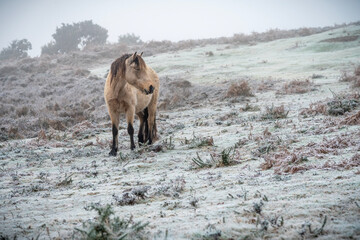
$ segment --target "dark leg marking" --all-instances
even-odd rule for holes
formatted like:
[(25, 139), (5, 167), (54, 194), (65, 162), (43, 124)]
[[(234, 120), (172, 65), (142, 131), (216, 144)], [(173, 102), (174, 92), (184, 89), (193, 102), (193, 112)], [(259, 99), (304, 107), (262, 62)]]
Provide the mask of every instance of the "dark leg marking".
[(149, 139), (149, 135), (148, 120), (148, 115), (149, 117), (148, 112), (148, 108), (145, 108), (144, 111), (144, 117), (145, 133), (145, 142)]
[(140, 126), (140, 128), (138, 136), (138, 141), (139, 145), (143, 144), (144, 142), (143, 127), (144, 126)]
[(140, 124), (139, 128), (138, 137), (138, 141), (139, 145), (142, 145), (144, 142), (144, 133), (143, 135), (144, 129), (144, 116), (142, 115), (138, 115), (138, 116), (140, 119), (141, 124)]
[(116, 144), (116, 139), (118, 136), (118, 130), (116, 126), (114, 124), (112, 127), (113, 141), (112, 148), (109, 154), (111, 156), (116, 156), (117, 154), (117, 149), (118, 151)]
[(133, 138), (134, 133), (134, 129), (131, 123), (128, 123), (128, 128), (127, 128), (129, 136), (130, 134), (131, 149), (132, 150), (136, 149), (135, 148), (134, 137)]

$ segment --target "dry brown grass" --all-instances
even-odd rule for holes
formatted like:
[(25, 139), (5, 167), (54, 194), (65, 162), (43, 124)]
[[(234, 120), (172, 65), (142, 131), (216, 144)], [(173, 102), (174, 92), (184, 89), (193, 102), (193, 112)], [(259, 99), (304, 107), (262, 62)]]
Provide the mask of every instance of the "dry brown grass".
[(64, 125), (64, 121), (56, 119), (52, 120), (48, 119), (47, 121), (49, 126), (54, 129), (57, 130), (63, 131), (67, 129), (66, 128)]
[(341, 170), (345, 169), (347, 170), (351, 169), (355, 167), (359, 167), (360, 165), (360, 154), (358, 153), (357, 153), (349, 159), (346, 159), (341, 161), (337, 163), (333, 161), (328, 161), (320, 167), (322, 168), (320, 169), (330, 169)]
[(349, 76), (349, 73), (345, 71), (341, 71), (341, 75), (339, 79), (340, 82), (350, 82), (354, 79), (353, 78), (350, 74)]
[(298, 165), (301, 163), (307, 161), (307, 157), (302, 154), (301, 154), (294, 152), (290, 152), (287, 150), (286, 150), (276, 153), (269, 154), (264, 157), (265, 162), (261, 164), (261, 166), (262, 170), (266, 170), (272, 168), (274, 168), (274, 172), (277, 174), (287, 173), (291, 173), (292, 174), (297, 172), (306, 170), (310, 169), (310, 166), (302, 165)]
[(355, 141), (356, 136), (349, 134), (348, 135), (342, 134), (344, 135), (339, 135), (333, 138), (328, 138), (324, 137), (323, 142), (319, 144), (311, 143), (306, 146), (310, 148), (311, 154), (317, 157), (321, 158), (324, 156), (320, 156), (317, 154), (328, 154), (339, 155), (339, 151), (340, 149), (344, 149), (353, 146), (355, 146), (357, 142)]
[(327, 115), (327, 105), (323, 103), (318, 102), (316, 103), (311, 103), (309, 107), (301, 110), (300, 115), (309, 116), (313, 116), (319, 114)]
[(270, 77), (270, 78), (266, 80), (262, 80), (260, 84), (258, 85), (257, 90), (258, 92), (262, 92), (272, 90), (274, 90), (276, 82), (276, 80)]
[(284, 105), (279, 106), (277, 107), (272, 105), (271, 107), (266, 107), (266, 109), (265, 113), (262, 114), (261, 117), (262, 120), (272, 120), (277, 119), (286, 118), (289, 112), (290, 111), (286, 111)]
[(323, 159), (329, 155), (338, 155), (345, 149), (352, 147), (356, 147), (358, 143), (357, 139), (360, 137), (360, 133), (348, 133), (339, 135), (332, 138), (328, 138), (324, 137), (323, 141), (319, 143), (310, 143), (305, 146), (301, 146), (296, 148), (291, 151), (287, 149), (282, 149), (281, 151), (269, 153), (263, 157), (265, 161), (260, 166), (262, 170), (273, 169), (276, 174), (292, 173), (291, 174), (301, 171), (304, 171), (312, 169), (324, 169), (328, 168), (337, 169), (351, 169), (349, 168), (360, 166), (360, 162), (359, 161), (360, 155), (356, 154), (350, 159), (337, 162), (332, 162), (328, 161), (323, 164), (307, 164), (309, 157), (314, 157), (317, 159)]
[(96, 144), (94, 144), (100, 147), (100, 148), (105, 149), (109, 147), (110, 146), (111, 146), (109, 141), (103, 140), (100, 139), (99, 136), (96, 136)]
[(360, 124), (360, 111), (358, 111), (358, 112), (347, 117), (343, 120), (339, 123), (341, 124), (348, 125), (356, 125)]
[(69, 129), (72, 133), (72, 137), (75, 138), (79, 135), (80, 135), (84, 132), (89, 129), (91, 129), (95, 128), (93, 124), (91, 122), (87, 121), (84, 121), (75, 125), (70, 129)]
[(28, 107), (24, 106), (22, 107), (17, 109), (16, 112), (16, 113), (18, 117), (25, 116), (27, 115), (29, 111)]
[(86, 69), (76, 69), (74, 73), (75, 76), (86, 77), (90, 74), (90, 71)]
[(308, 92), (311, 91), (314, 85), (315, 84), (308, 79), (304, 80), (294, 80), (288, 83), (285, 83), (281, 89), (277, 91), (277, 94), (303, 94)]
[(13, 139), (22, 139), (23, 137), (19, 132), (18, 128), (16, 127), (10, 127), (7, 133), (8, 138)]
[(45, 131), (42, 129), (41, 129), (38, 134), (38, 137), (37, 137), (39, 141), (42, 140), (47, 140), (47, 137)]
[(241, 82), (237, 83), (232, 83), (228, 89), (227, 92), (226, 96), (227, 98), (232, 97), (245, 96), (247, 97), (254, 96), (252, 90), (247, 81), (243, 80)]
[(316, 102), (315, 103), (311, 103), (309, 107), (305, 108), (300, 111), (300, 115), (302, 115), (306, 117), (309, 116), (313, 116), (318, 114), (338, 116), (340, 115), (344, 115), (345, 113), (350, 112), (355, 109), (360, 105), (360, 97), (358, 93), (351, 94), (347, 93), (342, 93), (338, 95), (337, 96), (334, 92), (334, 98)]

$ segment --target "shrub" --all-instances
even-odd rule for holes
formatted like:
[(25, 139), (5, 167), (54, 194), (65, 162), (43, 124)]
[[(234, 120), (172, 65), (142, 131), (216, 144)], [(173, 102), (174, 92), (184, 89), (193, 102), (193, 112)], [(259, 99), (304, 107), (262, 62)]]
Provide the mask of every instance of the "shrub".
[(144, 42), (140, 39), (140, 36), (138, 36), (133, 33), (126, 33), (128, 34), (120, 35), (118, 38), (118, 43), (129, 45), (140, 44)]
[(56, 45), (54, 41), (53, 41), (41, 47), (41, 53), (42, 55), (45, 54), (51, 55), (59, 53), (60, 50), (58, 45)]
[(2, 49), (2, 51), (0, 53), (0, 60), (11, 59), (15, 59), (27, 57), (28, 55), (27, 51), (32, 49), (32, 46), (30, 42), (26, 39), (21, 39), (23, 40), (14, 40), (11, 42), (9, 47)]
[(108, 36), (108, 31), (104, 28), (98, 25), (93, 23), (92, 20), (80, 22), (79, 23), (67, 24), (62, 23), (61, 27), (57, 27), (55, 32), (52, 36), (55, 40), (42, 47), (42, 54), (48, 54), (65, 53), (78, 50), (87, 46), (92, 45), (96, 45), (105, 44)]
[(328, 108), (328, 112), (326, 112), (330, 115), (338, 116), (339, 115), (343, 115), (347, 112), (349, 112), (356, 108), (360, 103), (358, 99), (352, 98), (347, 98), (339, 96), (337, 96), (337, 97), (327, 103)]
[(206, 51), (205, 55), (210, 57), (214, 56), (214, 53), (211, 51), (207, 52)]

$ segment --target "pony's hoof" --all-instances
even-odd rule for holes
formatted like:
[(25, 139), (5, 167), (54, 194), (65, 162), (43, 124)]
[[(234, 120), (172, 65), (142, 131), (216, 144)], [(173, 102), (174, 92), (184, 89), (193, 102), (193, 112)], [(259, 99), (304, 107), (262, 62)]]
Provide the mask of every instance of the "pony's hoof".
[(109, 152), (109, 156), (116, 156), (117, 155), (117, 151), (114, 149), (113, 149)]
[(135, 145), (132, 145), (131, 148), (131, 150), (134, 150), (135, 149)]

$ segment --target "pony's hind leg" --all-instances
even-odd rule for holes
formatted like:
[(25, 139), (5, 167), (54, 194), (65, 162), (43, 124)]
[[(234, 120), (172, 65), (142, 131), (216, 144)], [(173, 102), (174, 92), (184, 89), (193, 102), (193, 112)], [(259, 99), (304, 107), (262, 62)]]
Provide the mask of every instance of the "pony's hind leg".
[(148, 113), (148, 109), (147, 106), (144, 110), (144, 129), (145, 127), (144, 132), (144, 140), (145, 138), (144, 142), (146, 143), (148, 141), (149, 135), (148, 119), (149, 114)]
[(157, 132), (156, 121), (156, 104), (152, 104), (154, 105), (149, 105), (148, 110), (148, 117), (147, 121), (148, 131), (148, 136), (147, 136), (149, 144), (152, 144), (156, 139)]
[(112, 133), (113, 137), (112, 148), (109, 154), (111, 156), (115, 156), (117, 155), (118, 147), (118, 135), (119, 121), (120, 113), (116, 111), (113, 111), (110, 107), (109, 111), (112, 123)]
[(111, 151), (109, 153), (110, 156), (115, 156), (117, 155), (118, 147), (118, 126), (117, 128), (115, 124), (113, 124), (112, 127), (113, 141)]
[(126, 117), (128, 125), (127, 131), (130, 136), (130, 140), (131, 144), (130, 146), (131, 150), (133, 150), (135, 149), (134, 136), (134, 130), (133, 125), (135, 112), (135, 108), (134, 106), (130, 106), (127, 110), (126, 113)]
[(137, 115), (139, 118), (140, 123), (138, 135), (138, 141), (139, 145), (145, 144), (144, 143), (144, 119), (145, 121), (144, 116), (145, 116), (143, 112), (139, 112), (138, 114), (137, 112)]

